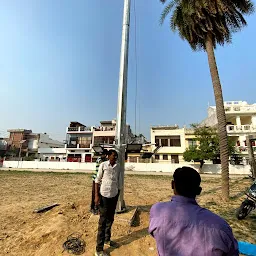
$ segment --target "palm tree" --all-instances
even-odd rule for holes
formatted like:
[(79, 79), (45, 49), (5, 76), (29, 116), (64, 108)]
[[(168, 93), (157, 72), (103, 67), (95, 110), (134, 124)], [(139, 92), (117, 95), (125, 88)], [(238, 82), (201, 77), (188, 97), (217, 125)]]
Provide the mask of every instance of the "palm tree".
[(254, 9), (252, 2), (249, 0), (170, 0), (159, 0), (164, 4), (166, 4), (161, 16), (160, 22), (163, 23), (166, 17), (170, 14), (170, 26), (173, 31), (178, 31), (180, 36), (183, 40), (187, 40), (193, 50), (202, 50), (206, 51), (211, 75), (215, 98), (218, 124), (218, 130), (220, 142), (220, 150), (222, 174), (222, 192), (224, 200), (229, 198), (229, 167), (228, 140), (226, 128), (226, 118), (221, 85), (220, 81), (215, 57), (214, 50), (218, 44), (223, 45), (226, 43), (231, 43), (232, 33), (240, 30), (247, 23), (243, 16), (243, 15), (252, 13)]

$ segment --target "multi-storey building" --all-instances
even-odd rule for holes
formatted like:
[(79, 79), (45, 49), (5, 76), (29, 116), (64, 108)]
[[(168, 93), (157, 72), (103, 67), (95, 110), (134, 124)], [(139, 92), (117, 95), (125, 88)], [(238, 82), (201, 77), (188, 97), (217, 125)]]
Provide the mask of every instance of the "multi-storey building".
[[(228, 135), (235, 143), (238, 151), (246, 157), (248, 156), (248, 151), (246, 141), (246, 135), (256, 135), (256, 104), (249, 104), (244, 101), (229, 101), (224, 103), (227, 122), (227, 131)], [(202, 123), (202, 125), (217, 127), (216, 107), (211, 105), (208, 109), (208, 117)], [(253, 143), (254, 150), (256, 150), (256, 145)]]
[(184, 128), (180, 128), (176, 125), (172, 126), (169, 125), (165, 126), (155, 126), (151, 127), (151, 143), (155, 145), (152, 150), (153, 150), (158, 146), (160, 147), (157, 151), (153, 157), (153, 162), (178, 163), (183, 161), (183, 154), (187, 147), (191, 146), (195, 144), (195, 137), (193, 133), (193, 130)]
[(101, 121), (99, 127), (95, 127), (94, 130), (93, 134), (94, 138), (94, 146), (97, 146), (106, 144), (113, 145), (115, 140), (116, 130), (116, 121), (114, 120), (110, 121)]
[(34, 154), (36, 157), (39, 152), (39, 149), (46, 148), (62, 148), (64, 147), (64, 143), (56, 140), (51, 139), (49, 135), (45, 133), (30, 133), (28, 137), (28, 155)]
[(94, 127), (88, 127), (78, 122), (71, 122), (66, 132), (66, 142), (65, 147), (66, 149), (67, 161), (84, 162), (90, 162), (92, 161), (92, 157), (93, 137)]
[(8, 145), (9, 143), (10, 148), (20, 150), (21, 152), (21, 156), (27, 156), (32, 154), (37, 155), (38, 153), (38, 149), (41, 148), (59, 148), (64, 147), (64, 143), (51, 139), (48, 134), (44, 133), (33, 133), (32, 130), (20, 129), (10, 129), (12, 130), (8, 130), (9, 134)]
[[(99, 127), (88, 127), (78, 122), (71, 122), (69, 127), (67, 128), (67, 132), (66, 145), (65, 145), (67, 157), (67, 161), (90, 162), (94, 161), (97, 157), (92, 147), (98, 146), (109, 147), (109, 148), (113, 147), (115, 143), (116, 127), (116, 123), (115, 119), (110, 121), (101, 121)], [(132, 143), (134, 136), (131, 131), (130, 125), (127, 125), (126, 136), (126, 143)]]
[(28, 152), (28, 148), (29, 136), (32, 132), (32, 130), (22, 129), (10, 129), (9, 131), (8, 129), (9, 135), (9, 140), (8, 142), (11, 148), (13, 148), (20, 149), (22, 155), (26, 155)]

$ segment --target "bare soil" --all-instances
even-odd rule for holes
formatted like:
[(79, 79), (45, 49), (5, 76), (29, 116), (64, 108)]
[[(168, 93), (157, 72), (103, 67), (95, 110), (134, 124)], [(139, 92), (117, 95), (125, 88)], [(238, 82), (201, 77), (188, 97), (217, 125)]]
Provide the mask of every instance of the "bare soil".
[[(25, 256), (37, 256), (70, 255), (61, 247), (71, 233), (78, 232), (86, 243), (86, 249), (84, 255), (93, 255), (95, 247), (97, 228), (97, 221), (93, 220), (89, 211), (91, 196), (91, 175), (81, 174), (55, 173), (42, 173), (7, 171), (0, 171), (0, 255)], [(139, 214), (135, 222), (135, 227), (131, 227), (127, 224), (116, 221), (112, 228), (113, 239), (120, 244), (119, 248), (112, 250), (108, 249), (109, 255), (130, 256), (157, 255), (155, 240), (149, 236), (147, 231), (149, 219), (149, 211), (152, 204), (161, 201), (168, 201), (173, 193), (170, 186), (171, 176), (150, 176), (128, 175), (125, 179), (125, 201), (130, 208), (139, 206)], [(248, 179), (239, 177), (231, 179), (231, 198), (230, 202), (224, 202), (221, 197), (221, 177), (213, 177), (203, 176), (203, 193), (198, 199), (199, 204), (220, 215), (227, 220), (233, 229), (235, 236), (239, 240), (256, 243), (256, 213), (251, 213), (243, 222), (235, 219), (235, 210), (245, 197), (243, 192), (252, 182)], [(61, 204), (45, 213), (33, 213), (34, 209), (53, 203)]]

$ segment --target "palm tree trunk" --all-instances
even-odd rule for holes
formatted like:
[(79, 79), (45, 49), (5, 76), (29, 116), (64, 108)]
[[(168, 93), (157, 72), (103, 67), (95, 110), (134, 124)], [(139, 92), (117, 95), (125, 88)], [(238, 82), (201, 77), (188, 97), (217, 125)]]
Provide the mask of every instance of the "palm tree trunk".
[(212, 80), (215, 98), (216, 105), (216, 109), (218, 124), (218, 129), (220, 149), (221, 168), (222, 170), (221, 174), (222, 176), (222, 191), (223, 199), (228, 200), (229, 198), (229, 161), (228, 144), (228, 140), (226, 126), (226, 117), (225, 113), (223, 97), (222, 93), (222, 89), (219, 77), (218, 70), (215, 57), (213, 44), (211, 35), (208, 35), (206, 42), (206, 49), (208, 57), (208, 61)]

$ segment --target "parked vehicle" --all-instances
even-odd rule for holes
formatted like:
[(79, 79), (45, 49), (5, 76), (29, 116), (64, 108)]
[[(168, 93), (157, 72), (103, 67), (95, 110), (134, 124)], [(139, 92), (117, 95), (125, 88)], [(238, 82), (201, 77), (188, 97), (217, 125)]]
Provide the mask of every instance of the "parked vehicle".
[(242, 219), (246, 218), (247, 214), (248, 216), (250, 212), (256, 208), (256, 181), (255, 179), (253, 183), (247, 192), (246, 195), (247, 195), (247, 199), (243, 201), (239, 208), (237, 209), (236, 216), (238, 220), (242, 220)]

